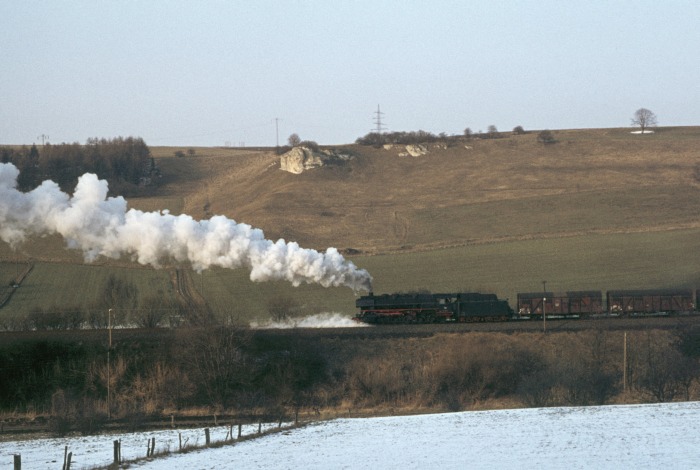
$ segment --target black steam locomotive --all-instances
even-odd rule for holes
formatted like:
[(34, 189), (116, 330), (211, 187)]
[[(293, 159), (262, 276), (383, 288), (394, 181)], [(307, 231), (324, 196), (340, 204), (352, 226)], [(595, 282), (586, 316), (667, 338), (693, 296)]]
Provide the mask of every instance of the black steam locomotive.
[(454, 322), (493, 321), (505, 321), (511, 319), (514, 313), (507, 301), (498, 299), (495, 294), (468, 293), (434, 294), (426, 293), (392, 294), (375, 295), (371, 293), (356, 300), (356, 305), (360, 310), (354, 319), (366, 323), (431, 323)]
[(631, 316), (658, 316), (696, 313), (696, 289), (661, 289), (657, 290), (609, 290), (604, 297), (602, 291), (571, 291), (563, 293), (543, 292), (517, 294), (517, 309), (512, 309), (507, 300), (500, 299), (494, 294), (470, 293), (404, 293), (375, 295), (371, 293), (356, 300), (356, 307), (360, 310), (353, 320), (373, 324), (464, 322), (486, 322), (518, 320), (559, 319)]

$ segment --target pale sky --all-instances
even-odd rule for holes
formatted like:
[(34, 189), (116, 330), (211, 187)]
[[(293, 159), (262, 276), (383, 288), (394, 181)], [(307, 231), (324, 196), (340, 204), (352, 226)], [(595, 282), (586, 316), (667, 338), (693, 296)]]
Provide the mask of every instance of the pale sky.
[(236, 145), (255, 146), (285, 144), (291, 132), (324, 145), (350, 143), (374, 129), (374, 113), (380, 104), (386, 131), (426, 130), (435, 133), (462, 134), (465, 128), (486, 131), (490, 124), (505, 132), (521, 124), (526, 130), (617, 127), (629, 126), (634, 111), (643, 106), (655, 112), (660, 126), (700, 125), (700, 2), (694, 0), (580, 1), (551, 0), (511, 1), (381, 1), (288, 0), (210, 1), (57, 1), (0, 0), (0, 144), (32, 144), (48, 134), (50, 143), (84, 142), (91, 137), (139, 136), (149, 145), (209, 146)]

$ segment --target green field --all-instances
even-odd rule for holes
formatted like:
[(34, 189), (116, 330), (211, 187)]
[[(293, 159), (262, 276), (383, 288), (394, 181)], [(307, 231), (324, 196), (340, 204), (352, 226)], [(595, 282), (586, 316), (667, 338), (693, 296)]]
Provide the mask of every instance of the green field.
[[(470, 291), (493, 292), (514, 302), (516, 293), (542, 290), (542, 280), (547, 280), (547, 289), (555, 291), (643, 288), (700, 287), (700, 228), (674, 231), (619, 234), (601, 234), (483, 244), (421, 252), (358, 257), (352, 259), (358, 266), (368, 269), (373, 276), (375, 293), (381, 293), (427, 289), (433, 291)], [(266, 319), (269, 300), (275, 298), (294, 298), (303, 315), (324, 312), (340, 312), (350, 316), (354, 311), (355, 294), (347, 288), (325, 288), (313, 285), (303, 285), (296, 288), (285, 282), (256, 283), (249, 281), (246, 270), (213, 269), (193, 274), (194, 286), (217, 316), (240, 323)], [(135, 284), (142, 298), (160, 290), (167, 295), (174, 295), (167, 270), (45, 263), (37, 263), (10, 303), (0, 311), (0, 315), (16, 315), (26, 313), (35, 308), (50, 309), (60, 305), (90, 307), (101, 291), (110, 273)], [(15, 263), (0, 263), (0, 279), (11, 279), (18, 268)]]

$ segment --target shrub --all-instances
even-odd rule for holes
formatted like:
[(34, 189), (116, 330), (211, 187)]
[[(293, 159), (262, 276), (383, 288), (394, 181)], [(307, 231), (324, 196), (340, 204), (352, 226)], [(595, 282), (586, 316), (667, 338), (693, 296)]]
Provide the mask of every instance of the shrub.
[(551, 144), (556, 143), (556, 140), (552, 132), (548, 130), (542, 130), (538, 135), (538, 139), (537, 137), (538, 142), (545, 144)]
[(308, 140), (306, 140), (299, 143), (299, 146), (308, 148), (312, 150), (317, 151), (319, 150), (319, 146), (317, 142)]

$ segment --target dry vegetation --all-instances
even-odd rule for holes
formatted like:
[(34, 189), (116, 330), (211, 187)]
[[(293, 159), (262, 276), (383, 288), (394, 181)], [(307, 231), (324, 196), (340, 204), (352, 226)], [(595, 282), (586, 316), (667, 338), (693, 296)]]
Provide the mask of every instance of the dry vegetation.
[[(646, 330), (627, 333), (627, 352), (625, 361), (623, 332), (593, 330), (574, 333), (497, 333), (439, 334), (422, 338), (349, 339), (257, 333), (235, 328), (221, 327), (189, 330), (163, 330), (158, 334), (139, 332), (119, 335), (107, 363), (105, 337), (81, 335), (81, 341), (71, 341), (69, 337), (49, 336), (40, 341), (26, 337), (2, 338), (0, 345), (3, 380), (0, 384), (0, 414), (9, 429), (26, 422), (27, 416), (34, 416), (34, 427), (62, 434), (70, 432), (93, 433), (108, 425), (136, 429), (174, 415), (178, 422), (192, 414), (225, 416), (227, 420), (248, 421), (302, 415), (320, 417), (533, 406), (561, 406), (699, 399), (700, 339), (697, 332)], [(109, 403), (106, 396), (108, 378), (112, 394)]]

